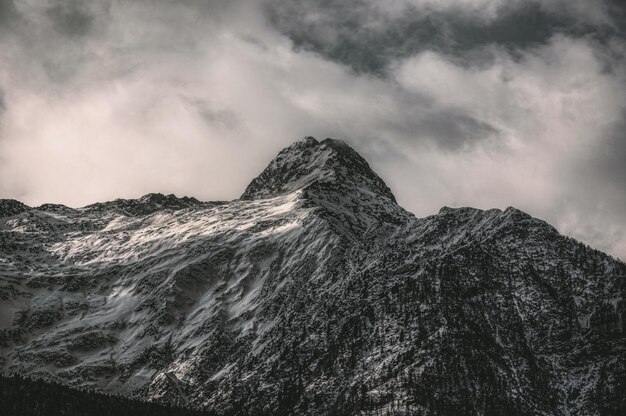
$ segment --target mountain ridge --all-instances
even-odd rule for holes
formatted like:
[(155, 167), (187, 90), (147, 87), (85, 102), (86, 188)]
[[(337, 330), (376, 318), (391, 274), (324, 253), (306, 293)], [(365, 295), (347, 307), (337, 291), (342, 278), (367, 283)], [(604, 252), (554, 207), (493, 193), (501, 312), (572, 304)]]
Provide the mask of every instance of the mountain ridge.
[(618, 414), (626, 408), (625, 329), (626, 265), (558, 233), (554, 227), (514, 208), (485, 210), (443, 207), (438, 214), (419, 219), (398, 205), (390, 190), (359, 155), (342, 142), (306, 139), (285, 149), (236, 201), (214, 203), (158, 195), (95, 209), (28, 210), (9, 202), (13, 215), (0, 217), (0, 366), (5, 370), (41, 376), (65, 383), (172, 404), (188, 404), (220, 414), (495, 414), (527, 415)]

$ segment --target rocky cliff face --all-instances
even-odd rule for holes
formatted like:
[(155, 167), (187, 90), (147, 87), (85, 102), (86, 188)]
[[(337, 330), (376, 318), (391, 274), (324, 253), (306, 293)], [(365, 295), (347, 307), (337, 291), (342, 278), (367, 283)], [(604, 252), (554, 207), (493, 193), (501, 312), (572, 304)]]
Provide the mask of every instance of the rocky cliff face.
[(247, 188), (241, 199), (225, 203), (203, 203), (194, 199), (152, 194), (138, 200), (121, 200), (75, 209), (50, 204), (33, 209), (15, 201), (0, 201), (0, 359), (3, 370), (46, 377), (69, 384), (212, 410), (220, 414), (365, 414), (596, 415), (623, 414), (626, 410), (626, 265), (558, 233), (553, 227), (514, 208), (488, 210), (443, 208), (437, 215), (418, 219), (397, 205), (390, 190), (357, 153), (341, 141), (306, 139), (283, 150)]

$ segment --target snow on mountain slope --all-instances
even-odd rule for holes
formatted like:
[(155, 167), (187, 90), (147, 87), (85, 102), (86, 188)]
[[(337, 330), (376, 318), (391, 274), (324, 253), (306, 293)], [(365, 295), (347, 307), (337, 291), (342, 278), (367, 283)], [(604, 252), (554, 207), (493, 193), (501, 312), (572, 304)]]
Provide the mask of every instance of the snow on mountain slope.
[(437, 215), (418, 219), (397, 205), (391, 191), (356, 152), (341, 141), (306, 139), (283, 150), (236, 201), (207, 203), (188, 198), (151, 194), (137, 200), (118, 200), (77, 209), (48, 204), (34, 209), (12, 200), (0, 200), (0, 364), (4, 370), (52, 378), (68, 384), (210, 409), (222, 414), (520, 414), (620, 414), (626, 407), (625, 331), (626, 265), (559, 234), (553, 227), (514, 208), (488, 210), (443, 208)]

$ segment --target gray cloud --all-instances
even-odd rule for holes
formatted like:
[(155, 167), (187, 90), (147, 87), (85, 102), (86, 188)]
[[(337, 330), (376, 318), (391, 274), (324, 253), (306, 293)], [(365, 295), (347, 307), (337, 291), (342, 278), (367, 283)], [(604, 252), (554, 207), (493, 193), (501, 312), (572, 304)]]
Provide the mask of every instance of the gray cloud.
[(334, 137), (348, 141), (382, 174), (402, 204), (420, 216), (434, 213), (443, 205), (469, 205), (483, 208), (516, 206), (557, 225), (563, 232), (622, 257), (626, 257), (626, 214), (624, 117), (626, 113), (623, 8), (618, 2), (555, 1), (423, 0), (277, 1), (156, 1), (42, 2), (24, 0), (0, 3), (0, 77), (5, 105), (0, 124), (0, 197), (16, 198), (33, 205), (54, 201), (74, 206), (121, 197), (136, 197), (149, 192), (188, 194), (203, 199), (236, 198), (278, 150), (302, 136)]
[(70, 36), (84, 36), (89, 32), (92, 26), (94, 18), (84, 7), (81, 2), (73, 1), (69, 1), (60, 4), (56, 4), (49, 8), (46, 13), (51, 19), (56, 30), (65, 35)]
[(11, 0), (8, 0), (0, 2), (0, 23), (5, 27), (10, 24), (13, 19), (17, 16), (17, 11), (14, 2)]
[(189, 99), (188, 102), (207, 124), (212, 125), (218, 125), (229, 130), (233, 130), (240, 126), (241, 121), (240, 121), (236, 112), (227, 110), (216, 109), (210, 102), (199, 99)]
[[(622, 23), (610, 18), (607, 7), (595, 1), (593, 11), (579, 2), (548, 1), (504, 2), (477, 0), (474, 7), (469, 3), (417, 1), (393, 1), (387, 4), (365, 0), (347, 2), (339, 0), (281, 0), (270, 3), (267, 10), (271, 20), (280, 30), (294, 41), (295, 46), (319, 53), (328, 58), (347, 65), (357, 72), (385, 73), (389, 64), (400, 58), (416, 54), (425, 50), (435, 50), (453, 54), (468, 64), (484, 64), (484, 55), (476, 56), (475, 49), (490, 45), (498, 45), (509, 48), (512, 52), (545, 43), (557, 33), (566, 33), (577, 36), (593, 36), (605, 40), (619, 29), (615, 26)], [(492, 14), (487, 12), (490, 5), (493, 9)]]

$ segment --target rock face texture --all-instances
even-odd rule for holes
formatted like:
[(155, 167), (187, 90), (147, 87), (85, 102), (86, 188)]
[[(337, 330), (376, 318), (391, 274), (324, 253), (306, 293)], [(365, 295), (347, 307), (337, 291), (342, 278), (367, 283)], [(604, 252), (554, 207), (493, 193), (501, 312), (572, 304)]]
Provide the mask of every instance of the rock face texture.
[(626, 264), (559, 234), (553, 227), (516, 209), (443, 208), (437, 215), (419, 219), (399, 206), (389, 188), (354, 150), (340, 141), (308, 138), (283, 150), (235, 201), (214, 203), (154, 194), (135, 200), (119, 200), (76, 209), (49, 204), (34, 209), (12, 200), (0, 201), (0, 360), (3, 371), (41, 376), (68, 384), (210, 410), (219, 414), (321, 414), (526, 415), (626, 415)]

